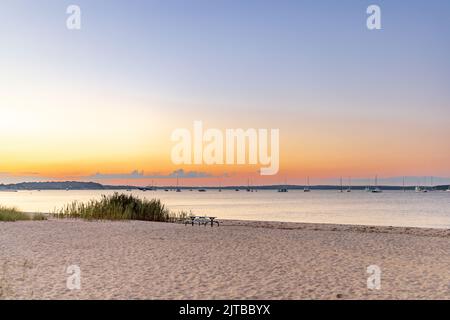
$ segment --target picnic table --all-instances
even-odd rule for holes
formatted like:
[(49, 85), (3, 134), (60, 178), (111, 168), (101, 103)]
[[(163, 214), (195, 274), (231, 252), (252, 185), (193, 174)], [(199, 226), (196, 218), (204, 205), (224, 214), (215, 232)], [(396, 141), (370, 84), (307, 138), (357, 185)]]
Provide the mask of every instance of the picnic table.
[(185, 220), (184, 225), (185, 223), (185, 227), (187, 224), (191, 224), (193, 227), (197, 222), (200, 226), (201, 225), (203, 224), (205, 227), (209, 222), (212, 228), (215, 222), (219, 227), (219, 221), (215, 221), (216, 217), (202, 216), (190, 216), (189, 219)]

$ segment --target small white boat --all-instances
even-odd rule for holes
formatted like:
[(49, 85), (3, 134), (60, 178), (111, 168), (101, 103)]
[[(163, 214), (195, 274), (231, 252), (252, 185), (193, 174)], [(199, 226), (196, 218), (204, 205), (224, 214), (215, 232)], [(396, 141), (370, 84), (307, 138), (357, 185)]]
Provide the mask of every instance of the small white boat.
[(349, 184), (347, 189), (346, 192), (351, 192), (352, 190), (351, 177), (349, 177)]
[(287, 179), (285, 179), (285, 183), (284, 186), (279, 188), (278, 191), (279, 192), (285, 193), (288, 192), (287, 185)]
[(174, 191), (179, 192), (181, 192), (181, 188), (179, 186), (179, 178), (177, 173), (176, 186), (176, 190)]
[(420, 186), (416, 186), (415, 188), (415, 192), (427, 193), (429, 191), (424, 187)]
[(378, 186), (378, 178), (376, 174), (375, 179), (375, 185), (373, 189), (370, 191), (373, 193), (382, 193), (382, 191)]
[(449, 187), (446, 191), (446, 192), (450, 192), (450, 185)]
[(310, 192), (311, 191), (310, 186), (309, 177), (307, 177), (307, 187), (305, 187), (303, 191), (306, 192)]
[(372, 189), (371, 192), (374, 193), (382, 193), (382, 190), (380, 188), (376, 187), (377, 188)]

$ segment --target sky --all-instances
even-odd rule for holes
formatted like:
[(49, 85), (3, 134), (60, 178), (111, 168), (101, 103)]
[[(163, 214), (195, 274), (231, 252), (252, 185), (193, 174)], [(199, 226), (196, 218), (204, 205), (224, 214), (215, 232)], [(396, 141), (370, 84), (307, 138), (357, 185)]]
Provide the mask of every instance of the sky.
[[(331, 183), (341, 176), (365, 179), (370, 177), (427, 176), (450, 177), (450, 89), (450, 40), (450, 2), (437, 0), (425, 1), (332, 0), (308, 1), (167, 0), (161, 1), (125, 0), (2, 0), (0, 11), (0, 183), (25, 181), (68, 180), (90, 180), (110, 184), (170, 184), (177, 174), (185, 185), (246, 184), (249, 178), (254, 184), (289, 183), (304, 183), (307, 176), (315, 183)], [(255, 165), (175, 165), (171, 159), (171, 133), (178, 128), (192, 129), (195, 120), (201, 120), (205, 127), (218, 129), (253, 128), (280, 129), (280, 170), (276, 176), (260, 176)], [(81, 30), (68, 30), (66, 8), (73, 3), (81, 8)], [(366, 8), (374, 3), (381, 8), (381, 30), (368, 30)]]

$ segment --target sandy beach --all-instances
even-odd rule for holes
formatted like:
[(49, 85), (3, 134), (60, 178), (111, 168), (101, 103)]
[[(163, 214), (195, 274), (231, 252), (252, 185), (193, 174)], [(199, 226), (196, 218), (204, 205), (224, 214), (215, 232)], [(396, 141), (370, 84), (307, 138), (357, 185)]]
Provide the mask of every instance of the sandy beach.
[[(47, 221), (0, 223), (0, 299), (450, 299), (450, 230), (287, 223), (231, 221), (224, 221), (220, 227), (186, 226), (178, 224), (132, 221), (126, 222), (92, 222), (52, 219)], [(66, 286), (69, 265), (79, 265), (81, 272), (81, 290), (69, 290)], [(372, 264), (381, 268), (381, 289), (367, 289), (367, 268)]]

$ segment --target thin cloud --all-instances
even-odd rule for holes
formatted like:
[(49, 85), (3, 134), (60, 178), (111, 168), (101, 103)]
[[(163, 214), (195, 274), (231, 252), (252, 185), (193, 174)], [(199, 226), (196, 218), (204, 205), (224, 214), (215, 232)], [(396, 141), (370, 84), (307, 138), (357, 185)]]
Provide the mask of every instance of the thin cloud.
[(180, 178), (203, 178), (214, 177), (214, 175), (205, 172), (195, 171), (185, 171), (181, 169), (171, 172), (173, 173), (166, 174), (154, 173), (146, 174), (142, 171), (135, 170), (130, 173), (108, 174), (104, 174), (99, 172), (93, 175), (85, 177), (86, 179), (101, 180), (124, 179), (167, 179), (179, 177)]

